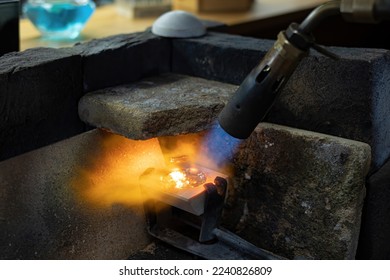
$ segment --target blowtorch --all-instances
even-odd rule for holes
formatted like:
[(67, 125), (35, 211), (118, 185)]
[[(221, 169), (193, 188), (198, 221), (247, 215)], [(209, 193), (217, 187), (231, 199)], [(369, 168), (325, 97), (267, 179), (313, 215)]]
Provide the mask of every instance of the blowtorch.
[(218, 117), (219, 124), (227, 133), (236, 138), (243, 139), (248, 138), (259, 122), (263, 120), (274, 103), (280, 92), (302, 59), (309, 54), (310, 47), (327, 56), (335, 59), (339, 58), (324, 48), (316, 44), (313, 37), (312, 32), (323, 20), (331, 16), (340, 15), (347, 21), (359, 23), (376, 23), (381, 21), (390, 19), (390, 0), (339, 0), (328, 2), (318, 7), (311, 12), (301, 24), (292, 23), (286, 30), (279, 33), (276, 41), (273, 46), (259, 63), (248, 75), (228, 103), (221, 112)]

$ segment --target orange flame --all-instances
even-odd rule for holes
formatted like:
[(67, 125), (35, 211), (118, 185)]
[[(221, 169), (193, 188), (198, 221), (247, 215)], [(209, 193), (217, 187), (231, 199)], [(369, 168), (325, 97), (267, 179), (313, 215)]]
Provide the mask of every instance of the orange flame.
[(78, 172), (72, 181), (72, 186), (81, 199), (97, 206), (108, 206), (118, 203), (128, 205), (136, 205), (140, 204), (145, 200), (144, 195), (140, 193), (138, 178), (147, 168), (164, 166), (164, 159), (157, 139), (152, 139), (144, 141), (139, 141), (131, 140), (121, 136), (101, 131), (96, 137), (93, 149), (89, 152), (87, 160), (83, 165), (78, 168)]
[[(181, 162), (169, 162), (169, 158), (184, 159), (190, 165), (199, 159), (199, 149), (202, 139), (202, 134), (192, 134), (188, 135), (164, 137), (141, 141), (131, 140), (121, 136), (107, 132), (101, 131), (96, 136), (96, 141), (93, 148), (88, 155), (87, 161), (80, 166), (76, 175), (72, 181), (72, 186), (81, 199), (97, 206), (109, 206), (117, 203), (127, 205), (140, 205), (148, 198), (146, 193), (141, 193), (139, 179), (142, 174), (146, 169), (151, 168), (161, 169), (166, 168), (167, 173), (174, 182), (176, 188), (183, 188), (192, 184), (185, 175), (180, 168)], [(208, 161), (203, 161), (197, 163), (221, 172), (215, 168), (207, 157), (202, 157)], [(151, 188), (155, 185), (157, 181), (150, 181)], [(226, 170), (222, 171), (226, 174)]]

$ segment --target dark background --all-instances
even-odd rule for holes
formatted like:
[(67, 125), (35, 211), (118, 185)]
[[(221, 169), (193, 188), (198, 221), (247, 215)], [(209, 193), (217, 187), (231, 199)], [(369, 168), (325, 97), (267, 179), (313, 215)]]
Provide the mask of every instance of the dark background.
[(0, 56), (7, 52), (19, 50), (19, 1), (9, 0), (0, 0)]

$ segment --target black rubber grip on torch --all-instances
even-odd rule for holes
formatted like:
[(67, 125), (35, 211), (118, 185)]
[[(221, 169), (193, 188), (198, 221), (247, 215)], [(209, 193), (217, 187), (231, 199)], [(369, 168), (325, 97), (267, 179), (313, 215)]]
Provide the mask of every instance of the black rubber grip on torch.
[(257, 125), (265, 116), (276, 99), (278, 90), (284, 81), (282, 76), (280, 81), (273, 75), (271, 75), (271, 65), (261, 65), (252, 70), (250, 74), (246, 78), (219, 116), (219, 122), (224, 130), (235, 138), (244, 139), (250, 135)]
[(219, 123), (224, 130), (232, 136), (236, 138), (243, 139), (248, 138), (257, 125), (262, 121), (272, 106), (279, 94), (280, 90), (291, 75), (302, 58), (308, 51), (302, 50), (290, 44), (286, 37), (285, 32), (280, 32), (278, 38), (271, 50), (267, 53), (263, 59), (250, 73), (245, 79), (218, 117)]

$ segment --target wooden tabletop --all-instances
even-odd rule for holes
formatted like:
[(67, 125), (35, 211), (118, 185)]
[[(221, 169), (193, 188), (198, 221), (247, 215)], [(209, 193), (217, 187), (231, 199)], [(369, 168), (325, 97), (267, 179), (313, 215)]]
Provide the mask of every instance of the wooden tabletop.
[[(90, 40), (94, 38), (100, 38), (116, 34), (137, 32), (142, 31), (151, 26), (156, 18), (152, 18), (132, 19), (119, 14), (115, 5), (107, 5), (98, 7), (87, 24), (79, 37), (75, 40), (63, 41), (48, 41), (40, 37), (40, 33), (36, 30), (29, 20), (23, 18), (20, 22), (20, 49), (23, 50), (34, 47), (62, 47), (71, 46), (77, 42)], [(261, 19), (265, 19), (306, 9), (313, 8), (327, 1), (323, 0), (256, 0), (250, 11), (245, 12), (227, 13), (201, 13), (196, 15), (203, 19), (218, 21), (222, 22), (228, 25), (234, 25)]]

